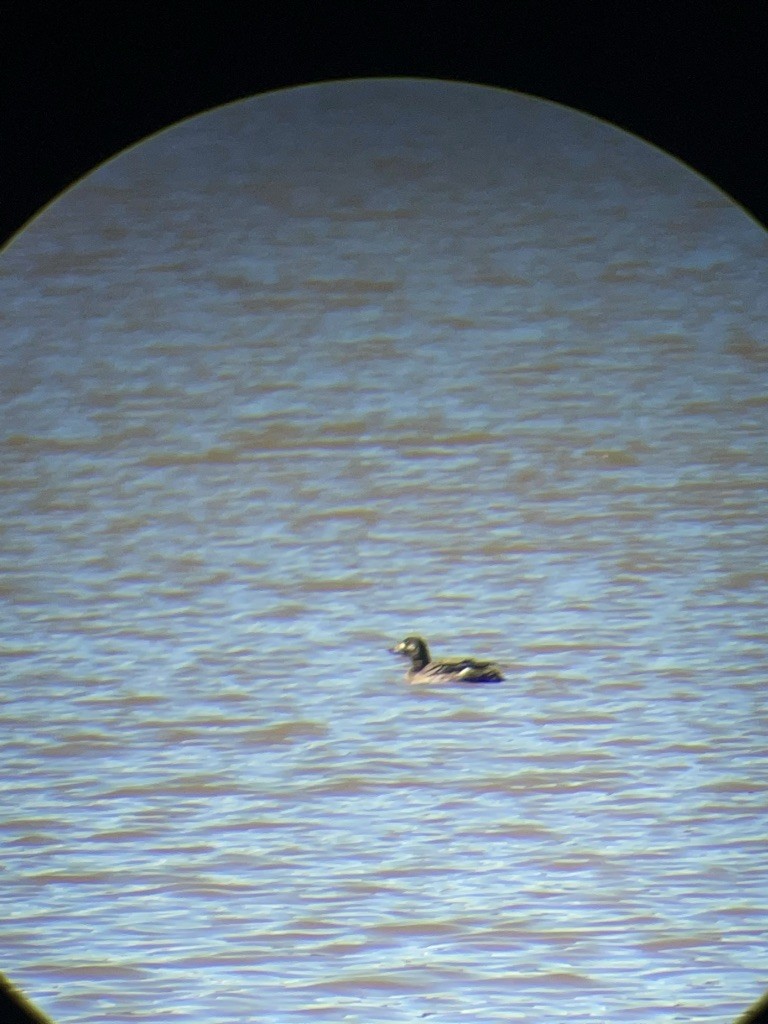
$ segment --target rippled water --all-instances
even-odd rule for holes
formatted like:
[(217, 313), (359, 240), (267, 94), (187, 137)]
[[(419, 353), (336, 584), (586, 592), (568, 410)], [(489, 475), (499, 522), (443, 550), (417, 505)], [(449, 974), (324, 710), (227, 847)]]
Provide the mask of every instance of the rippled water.
[[(57, 1022), (229, 1021), (720, 1021), (731, 1018), (764, 988), (766, 915), (766, 553), (768, 317), (765, 233), (711, 187), (657, 152), (595, 121), (523, 97), (445, 84), (372, 82), (299, 90), (229, 107), (160, 136), (104, 167), (46, 212), (0, 258), (2, 590), (3, 967)], [(501, 686), (411, 688), (387, 648), (411, 631), (426, 635), (437, 653), (486, 655), (506, 666)]]

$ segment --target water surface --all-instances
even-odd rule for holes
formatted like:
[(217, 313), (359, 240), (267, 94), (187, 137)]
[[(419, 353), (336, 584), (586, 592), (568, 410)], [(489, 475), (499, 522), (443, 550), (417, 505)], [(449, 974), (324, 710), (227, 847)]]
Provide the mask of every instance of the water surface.
[[(0, 257), (2, 592), (3, 968), (57, 1021), (309, 1022), (722, 1021), (736, 1015), (764, 986), (767, 897), (765, 880), (768, 317), (765, 233), (723, 195), (669, 158), (601, 123), (523, 96), (442, 83), (377, 81), (296, 90), (234, 105), (176, 127), (101, 168), (45, 212)], [(436, 653), (490, 656), (507, 668), (502, 686), (410, 688), (386, 648), (412, 631), (426, 635)]]

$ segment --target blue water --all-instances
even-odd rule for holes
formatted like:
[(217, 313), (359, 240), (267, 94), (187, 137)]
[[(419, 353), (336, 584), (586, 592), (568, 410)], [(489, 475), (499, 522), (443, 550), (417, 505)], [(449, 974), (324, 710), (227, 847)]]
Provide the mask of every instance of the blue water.
[[(766, 692), (768, 321), (765, 232), (717, 191), (663, 154), (582, 115), (517, 95), (445, 83), (376, 81), (298, 89), (223, 108), (156, 137), (101, 168), (41, 215), (0, 257), (2, 775), (3, 886), (0, 933), (4, 969), (55, 1021), (434, 1021), (723, 1021), (737, 1015), (765, 984)], [(410, 687), (387, 648), (413, 631), (427, 637), (436, 654), (490, 657), (506, 669), (501, 686)]]

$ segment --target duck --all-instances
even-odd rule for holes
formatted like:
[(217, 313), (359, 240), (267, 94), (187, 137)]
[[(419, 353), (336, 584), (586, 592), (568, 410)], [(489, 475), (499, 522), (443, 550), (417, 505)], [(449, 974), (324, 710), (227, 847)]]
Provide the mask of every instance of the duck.
[(503, 681), (503, 676), (498, 666), (491, 662), (482, 662), (469, 658), (432, 661), (427, 644), (423, 638), (416, 636), (408, 636), (394, 647), (390, 652), (410, 659), (410, 665), (405, 678), (411, 683), (443, 683), (450, 682), (473, 683), (486, 683)]

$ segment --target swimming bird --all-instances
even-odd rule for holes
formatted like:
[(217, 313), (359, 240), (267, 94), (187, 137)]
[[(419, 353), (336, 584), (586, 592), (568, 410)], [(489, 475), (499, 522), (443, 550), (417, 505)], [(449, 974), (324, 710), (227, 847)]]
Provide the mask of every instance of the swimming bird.
[(432, 661), (426, 642), (418, 636), (409, 636), (392, 649), (391, 653), (410, 658), (411, 665), (405, 677), (410, 683), (426, 683), (457, 682), (478, 683), (503, 681), (503, 677), (498, 666), (490, 662), (481, 662), (470, 658)]

